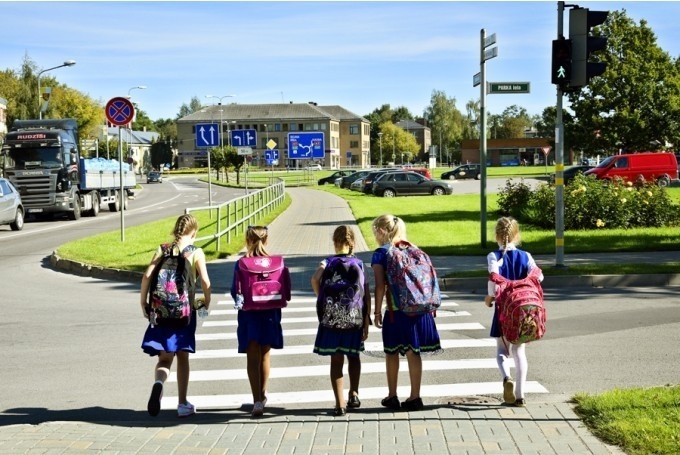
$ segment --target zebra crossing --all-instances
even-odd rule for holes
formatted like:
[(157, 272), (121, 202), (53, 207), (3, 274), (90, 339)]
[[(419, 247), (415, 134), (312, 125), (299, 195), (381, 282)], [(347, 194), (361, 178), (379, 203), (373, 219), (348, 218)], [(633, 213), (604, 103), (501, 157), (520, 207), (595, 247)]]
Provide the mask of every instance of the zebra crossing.
[[(495, 357), (495, 340), (488, 337), (488, 327), (472, 320), (471, 313), (463, 310), (446, 295), (442, 295), (442, 307), (437, 311), (436, 320), (443, 350), (437, 355), (423, 355), (423, 378), (420, 395), (425, 401), (449, 396), (498, 395), (502, 392)], [(209, 316), (199, 320), (196, 336), (197, 352), (190, 356), (191, 371), (188, 398), (198, 409), (248, 409), (252, 401), (246, 370), (246, 355), (237, 353), (236, 326), (237, 313), (229, 294), (219, 299), (214, 298)], [(329, 378), (329, 358), (312, 353), (318, 324), (314, 295), (294, 295), (282, 316), (284, 349), (271, 351), (271, 368), (267, 394), (269, 406), (283, 407), (300, 405), (327, 408), (332, 407), (334, 400)], [(387, 395), (384, 358), (380, 330), (371, 325), (362, 356), (361, 382), (359, 392), (362, 400), (380, 400)], [(163, 409), (174, 409), (177, 405), (176, 386), (176, 374), (171, 372), (161, 404)], [(405, 398), (409, 395), (408, 367), (405, 358), (401, 358), (398, 395)], [(548, 392), (539, 382), (527, 381), (526, 392), (530, 394)], [(345, 393), (348, 389), (347, 362), (345, 362)]]

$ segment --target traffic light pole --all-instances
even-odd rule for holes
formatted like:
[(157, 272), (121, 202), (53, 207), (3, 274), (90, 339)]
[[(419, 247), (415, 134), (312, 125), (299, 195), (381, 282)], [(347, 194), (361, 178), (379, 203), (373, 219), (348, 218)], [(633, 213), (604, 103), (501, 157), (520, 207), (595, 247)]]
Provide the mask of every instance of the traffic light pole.
[[(555, 153), (555, 241), (556, 258), (555, 267), (560, 268), (564, 268), (564, 183), (563, 177), (564, 165), (564, 135), (563, 112), (563, 91), (561, 86), (557, 84), (556, 89), (557, 94), (556, 107)], [(558, 4), (557, 39), (563, 38), (563, 24), (564, 2), (559, 0)]]

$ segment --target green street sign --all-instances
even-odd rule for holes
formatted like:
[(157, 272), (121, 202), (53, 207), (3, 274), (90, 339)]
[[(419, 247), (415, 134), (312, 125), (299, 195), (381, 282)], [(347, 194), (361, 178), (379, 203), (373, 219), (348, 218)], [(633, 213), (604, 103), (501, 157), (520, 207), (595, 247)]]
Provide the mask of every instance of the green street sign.
[(487, 85), (487, 93), (490, 94), (525, 93), (530, 93), (530, 82), (488, 82)]

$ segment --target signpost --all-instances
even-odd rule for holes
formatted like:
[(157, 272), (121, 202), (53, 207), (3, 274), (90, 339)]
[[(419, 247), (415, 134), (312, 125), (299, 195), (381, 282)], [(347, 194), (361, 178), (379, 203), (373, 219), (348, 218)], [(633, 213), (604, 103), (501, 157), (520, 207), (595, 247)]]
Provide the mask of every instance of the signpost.
[(209, 123), (205, 124), (195, 124), (196, 144), (196, 148), (204, 148), (215, 147), (220, 144), (220, 140), (219, 125), (215, 123)]
[(244, 129), (240, 130), (231, 130), (231, 145), (236, 146), (253, 147), (257, 145), (257, 135), (255, 129)]
[(288, 133), (288, 155), (289, 159), (321, 159), (325, 158), (325, 151), (324, 132), (302, 132), (300, 133)]
[(547, 146), (546, 147), (542, 147), (542, 150), (544, 154), (544, 158), (545, 170), (546, 176), (547, 174), (547, 167), (548, 155), (551, 149), (551, 147)]
[(530, 82), (487, 82), (487, 94), (526, 93), (530, 93)]
[(133, 105), (127, 98), (119, 97), (114, 97), (108, 101), (105, 107), (105, 114), (108, 121), (112, 124), (118, 126), (118, 158), (120, 167), (119, 170), (120, 185), (119, 196), (121, 219), (120, 217), (121, 242), (125, 241), (124, 224), (124, 217), (125, 203), (127, 198), (123, 182), (123, 166), (121, 132), (121, 126), (127, 125), (133, 121), (135, 114), (135, 110)]

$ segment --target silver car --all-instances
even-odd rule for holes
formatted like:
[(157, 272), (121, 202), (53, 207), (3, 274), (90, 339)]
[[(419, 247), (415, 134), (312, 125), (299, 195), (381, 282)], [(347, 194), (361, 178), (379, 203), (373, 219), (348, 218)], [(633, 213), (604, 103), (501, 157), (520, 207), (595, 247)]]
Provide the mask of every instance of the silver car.
[(0, 225), (8, 224), (12, 230), (17, 231), (22, 229), (24, 224), (24, 209), (19, 192), (17, 190), (10, 182), (10, 181), (4, 178), (0, 178)]

